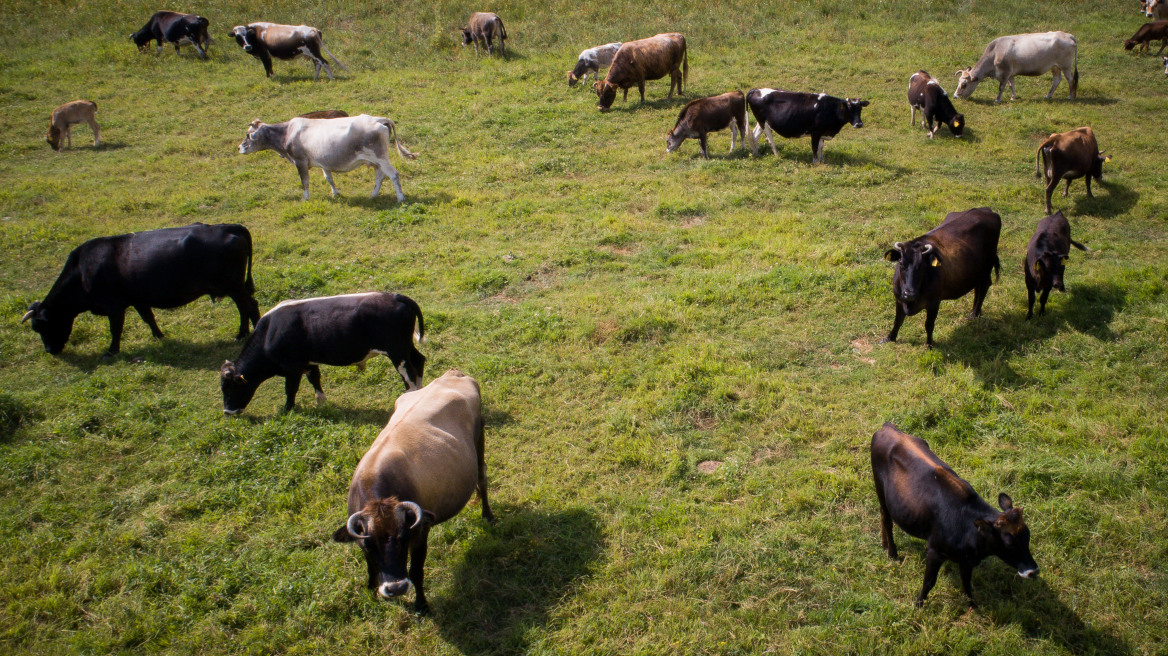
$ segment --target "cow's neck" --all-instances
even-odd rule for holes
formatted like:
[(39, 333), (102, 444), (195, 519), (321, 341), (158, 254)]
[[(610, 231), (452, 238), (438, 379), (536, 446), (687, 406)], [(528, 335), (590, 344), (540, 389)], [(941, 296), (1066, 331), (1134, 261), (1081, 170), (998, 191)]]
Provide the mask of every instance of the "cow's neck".
[(266, 124), (257, 129), (261, 142), (265, 147), (274, 151), (286, 159), (290, 159), (287, 151), (285, 147), (285, 142), (287, 130), (287, 123)]

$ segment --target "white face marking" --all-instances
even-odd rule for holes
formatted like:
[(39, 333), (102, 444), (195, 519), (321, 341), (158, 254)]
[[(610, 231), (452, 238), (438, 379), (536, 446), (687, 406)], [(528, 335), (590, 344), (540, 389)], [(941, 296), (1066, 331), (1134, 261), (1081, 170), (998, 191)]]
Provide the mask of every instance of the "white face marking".
[(316, 301), (327, 299), (356, 298), (365, 297), (379, 294), (382, 292), (367, 292), (363, 293), (356, 293), (322, 297), (315, 297), (304, 299), (298, 299), (282, 301), (265, 314), (269, 314), (283, 307)]
[(403, 379), (403, 380), (407, 381), (408, 391), (414, 391), (419, 389), (418, 385), (409, 377), (405, 369), (404, 362), (395, 367)]

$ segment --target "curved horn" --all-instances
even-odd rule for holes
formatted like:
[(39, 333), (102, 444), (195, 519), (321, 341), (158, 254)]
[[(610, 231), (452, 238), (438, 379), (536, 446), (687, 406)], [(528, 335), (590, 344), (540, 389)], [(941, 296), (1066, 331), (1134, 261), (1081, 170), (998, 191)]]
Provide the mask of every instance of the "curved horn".
[(28, 310), (23, 316), (21, 320), (21, 324), (29, 320), (33, 315), (34, 314), (34, 310)]
[(934, 248), (934, 245), (931, 243), (926, 243), (925, 246), (924, 251), (923, 249), (922, 254), (927, 254), (931, 252)]
[(367, 534), (362, 534), (357, 531), (354, 525), (356, 520), (363, 518), (364, 514), (362, 511), (351, 514), (347, 522), (346, 527), (350, 535), (357, 539), (366, 539), (371, 536)]
[(416, 518), (414, 523), (409, 528), (413, 528), (422, 522), (422, 510), (418, 504), (408, 501), (402, 501), (397, 505), (403, 506), (413, 511)]
[(903, 251), (903, 242), (895, 242), (893, 246), (895, 249), (899, 251)]

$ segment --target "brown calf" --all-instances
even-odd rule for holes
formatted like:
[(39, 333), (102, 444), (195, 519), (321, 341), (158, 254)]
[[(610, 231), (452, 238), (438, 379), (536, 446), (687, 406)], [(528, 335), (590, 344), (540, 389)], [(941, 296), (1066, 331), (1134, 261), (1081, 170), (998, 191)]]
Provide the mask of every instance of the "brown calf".
[(1052, 214), (1051, 195), (1060, 180), (1065, 179), (1066, 183), (1063, 196), (1068, 196), (1070, 181), (1079, 178), (1085, 178), (1088, 198), (1094, 198), (1091, 189), (1091, 178), (1101, 182), (1102, 176), (1102, 164), (1111, 160), (1110, 156), (1102, 156), (1091, 127), (1081, 127), (1064, 133), (1054, 133), (1039, 146), (1036, 153), (1036, 177), (1046, 180), (1046, 202), (1045, 207), (1047, 214)]
[(593, 86), (599, 97), (598, 109), (603, 112), (608, 110), (615, 100), (617, 88), (623, 90), (626, 102), (628, 89), (635, 85), (639, 90), (641, 101), (644, 102), (645, 81), (671, 76), (671, 84), (667, 98), (672, 99), (674, 86), (680, 95), (688, 75), (688, 60), (685, 37), (678, 33), (666, 33), (648, 38), (624, 43), (616, 54), (605, 79)]
[(1125, 50), (1131, 51), (1136, 45), (1140, 45), (1140, 52), (1145, 53), (1150, 52), (1150, 42), (1156, 40), (1161, 40), (1161, 48), (1156, 55), (1161, 55), (1165, 48), (1168, 47), (1168, 20), (1164, 20), (1143, 24), (1130, 39), (1126, 40), (1124, 44)]
[(46, 140), (54, 150), (62, 151), (61, 138), (63, 136), (71, 149), (71, 134), (70, 127), (75, 124), (87, 122), (94, 134), (94, 147), (100, 146), (100, 128), (94, 117), (97, 107), (95, 102), (87, 100), (76, 100), (57, 107), (52, 113), (49, 131), (46, 135)]
[(496, 14), (488, 12), (476, 12), (471, 16), (467, 27), (462, 29), (464, 46), (474, 43), (477, 56), (479, 52), (479, 44), (481, 40), (490, 55), (492, 54), (492, 44), (494, 35), (498, 33), (501, 56), (506, 57), (505, 48), (506, 31), (502, 21)]
[(746, 112), (746, 102), (742, 92), (737, 90), (720, 95), (697, 99), (687, 103), (680, 113), (674, 128), (666, 134), (667, 152), (674, 152), (688, 138), (699, 138), (702, 156), (708, 160), (707, 133), (721, 130), (730, 127), (732, 137), (731, 152), (735, 148), (736, 140), (740, 138), (744, 143), (749, 142), (754, 146), (753, 152), (757, 157), (757, 145), (747, 138), (748, 119)]

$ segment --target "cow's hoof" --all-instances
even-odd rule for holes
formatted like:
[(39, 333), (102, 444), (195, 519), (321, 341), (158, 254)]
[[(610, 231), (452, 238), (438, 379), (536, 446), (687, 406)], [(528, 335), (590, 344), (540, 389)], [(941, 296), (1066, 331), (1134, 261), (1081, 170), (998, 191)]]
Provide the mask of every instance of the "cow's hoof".
[(879, 340), (878, 344), (893, 343), (895, 343), (895, 339), (886, 336), (880, 340)]

